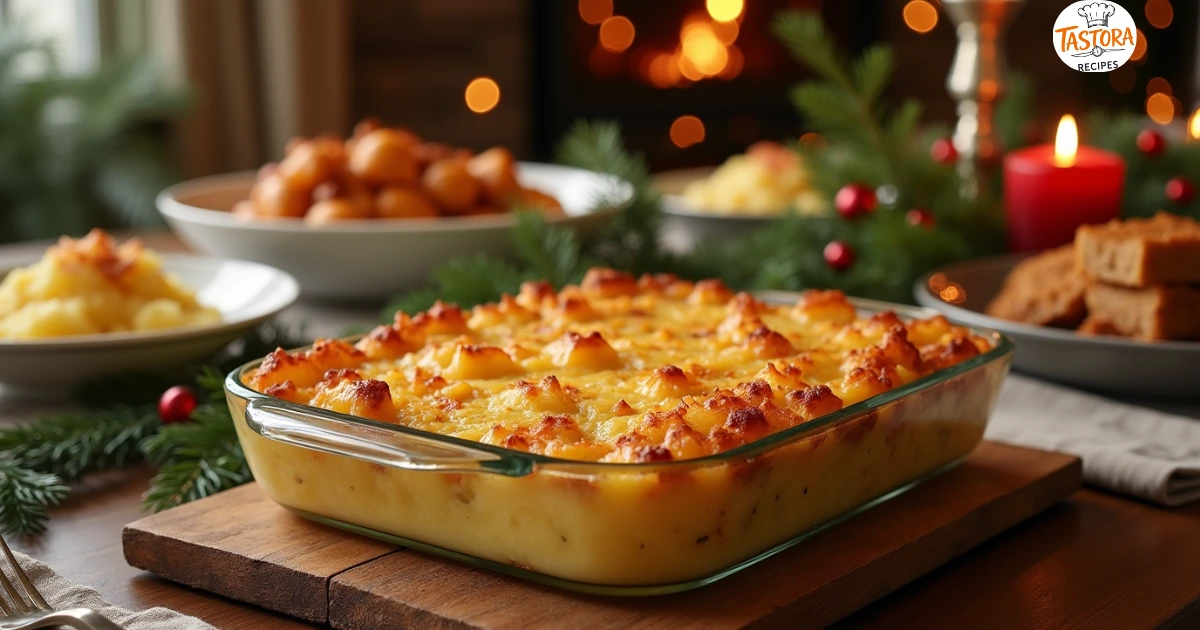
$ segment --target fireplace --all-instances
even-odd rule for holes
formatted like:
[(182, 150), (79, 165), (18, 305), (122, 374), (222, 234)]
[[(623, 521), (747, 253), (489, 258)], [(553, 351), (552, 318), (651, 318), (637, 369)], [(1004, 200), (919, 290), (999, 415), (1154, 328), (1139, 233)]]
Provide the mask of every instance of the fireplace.
[(822, 9), (834, 34), (853, 49), (875, 39), (877, 12), (864, 8), (874, 2), (845, 1), (822, 3), (818, 0), (658, 0), (654, 2), (615, 2), (607, 0), (535, 0), (534, 5), (533, 145), (538, 155), (550, 155), (555, 142), (576, 118), (620, 120), (630, 146), (646, 155), (653, 170), (712, 164), (760, 139), (796, 137), (802, 130), (788, 95), (792, 85), (807, 73), (770, 33), (770, 22), (781, 9), (791, 7)]
[[(629, 144), (646, 155), (654, 170), (715, 164), (756, 140), (794, 138), (807, 129), (789, 101), (790, 88), (807, 72), (769, 32), (769, 21), (783, 8), (820, 9), (834, 38), (851, 54), (877, 41), (894, 47), (897, 70), (888, 97), (919, 99), (928, 123), (952, 124), (955, 106), (944, 85), (955, 43), (954, 29), (943, 13), (933, 10), (938, 0), (504, 0), (352, 0), (352, 101), (354, 117), (377, 116), (390, 123), (409, 126), (429, 138), (479, 149), (505, 144), (525, 159), (550, 160), (556, 142), (575, 119), (602, 118), (620, 121)], [(1144, 55), (1112, 75), (1078, 73), (1056, 62), (1045, 27), (1068, 1), (1028, 0), (1017, 14), (1005, 43), (1012, 69), (1030, 74), (1038, 89), (1037, 118), (1050, 122), (1065, 112), (1142, 107), (1150, 92), (1169, 90), (1180, 120), (1197, 104), (1193, 88), (1200, 3), (1174, 2), (1173, 22), (1155, 27), (1139, 10), (1133, 13), (1149, 44)], [(465, 86), (480, 76), (496, 80), (502, 93), (497, 107), (477, 114), (464, 103)], [(917, 23), (916, 5), (925, 5), (924, 24)]]

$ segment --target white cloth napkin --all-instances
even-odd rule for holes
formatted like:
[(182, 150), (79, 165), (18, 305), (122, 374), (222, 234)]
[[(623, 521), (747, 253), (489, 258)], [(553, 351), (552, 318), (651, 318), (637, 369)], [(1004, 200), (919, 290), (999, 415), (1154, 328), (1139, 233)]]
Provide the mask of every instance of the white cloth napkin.
[(1178, 506), (1200, 499), (1200, 421), (1121, 403), (1075, 390), (1011, 374), (1007, 380), (986, 434), (987, 439), (1076, 455), (1082, 459), (1084, 479), (1087, 483), (1168, 506)]
[[(138, 612), (123, 609), (107, 602), (93, 589), (73, 583), (59, 575), (45, 564), (19, 552), (13, 553), (47, 603), (57, 610), (76, 608), (90, 608), (127, 630), (216, 630), (213, 626), (197, 618), (188, 616), (162, 607), (157, 607)], [(5, 572), (21, 592), (21, 587), (5, 561), (0, 560)]]

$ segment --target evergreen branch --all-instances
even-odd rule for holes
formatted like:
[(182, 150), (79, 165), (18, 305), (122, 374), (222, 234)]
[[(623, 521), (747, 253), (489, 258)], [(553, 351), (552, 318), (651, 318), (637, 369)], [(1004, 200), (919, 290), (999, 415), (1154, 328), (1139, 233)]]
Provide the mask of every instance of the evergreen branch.
[(1010, 71), (1005, 94), (996, 106), (995, 113), (995, 127), (1004, 150), (1011, 151), (1024, 146), (1029, 142), (1026, 126), (1032, 123), (1035, 95), (1035, 91), (1032, 79), (1025, 73), (1017, 71)]
[(860, 96), (862, 102), (866, 104), (873, 104), (878, 102), (887, 86), (894, 70), (894, 56), (891, 49), (882, 45), (874, 45), (864, 51), (857, 60), (853, 62), (851, 70), (855, 90)]
[(158, 512), (245, 483), (253, 479), (238, 439), (231, 415), (222, 402), (209, 402), (199, 406), (193, 414), (194, 422), (167, 426), (143, 442), (142, 449), (149, 461), (161, 468), (152, 480), (143, 501), (147, 510)]
[(641, 273), (658, 269), (668, 260), (660, 247), (661, 201), (652, 184), (648, 168), (642, 156), (631, 153), (624, 146), (619, 125), (610, 121), (577, 121), (560, 144), (558, 152), (559, 162), (610, 176), (610, 186), (596, 202), (596, 208), (623, 208), (617, 217), (594, 242), (585, 244), (585, 249), (601, 264)]
[(583, 266), (580, 244), (574, 233), (565, 228), (548, 226), (540, 214), (532, 212), (520, 212), (517, 217), (517, 225), (514, 231), (514, 247), (526, 267), (528, 276), (547, 280), (557, 287), (578, 281), (586, 270)]
[(74, 481), (89, 472), (123, 467), (142, 460), (138, 446), (142, 440), (154, 434), (161, 425), (152, 408), (119, 407), (104, 411), (66, 414), (42, 418), (32, 424), (6, 429), (0, 432), (0, 458), (28, 470), (55, 475), (63, 481)]
[(849, 72), (818, 12), (802, 10), (789, 10), (781, 13), (772, 23), (772, 31), (786, 45), (796, 58), (814, 70), (825, 82), (807, 82), (793, 91), (793, 100), (800, 111), (820, 126), (829, 140), (850, 142), (856, 150), (876, 155), (881, 181), (874, 182), (896, 184), (900, 179), (901, 159), (882, 124), (883, 111), (879, 101), (891, 77), (894, 62), (891, 50), (881, 46), (870, 47), (852, 63)]
[(432, 271), (433, 285), (425, 289), (407, 293), (396, 298), (386, 307), (382, 317), (385, 322), (390, 322), (397, 311), (413, 314), (429, 308), (437, 300), (453, 303), (465, 308), (498, 299), (502, 293), (515, 294), (527, 275), (507, 262), (487, 255), (476, 254), (453, 259)]
[(11, 460), (0, 459), (0, 532), (5, 535), (28, 536), (44, 532), (49, 515), (48, 509), (59, 504), (68, 495), (68, 488), (59, 477), (53, 474), (38, 472), (20, 466)]

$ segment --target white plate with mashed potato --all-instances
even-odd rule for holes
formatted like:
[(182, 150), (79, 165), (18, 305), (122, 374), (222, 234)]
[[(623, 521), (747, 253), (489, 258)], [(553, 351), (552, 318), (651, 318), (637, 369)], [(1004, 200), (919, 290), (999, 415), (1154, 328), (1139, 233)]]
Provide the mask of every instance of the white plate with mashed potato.
[(61, 391), (102, 375), (176, 368), (203, 360), (257, 324), (273, 316), (291, 304), (300, 293), (296, 281), (286, 273), (261, 264), (181, 254), (158, 254), (132, 241), (120, 245), (99, 229), (81, 239), (63, 238), (40, 259), (6, 272), (0, 284), (0, 383), (9, 391)]
[(750, 146), (745, 153), (732, 156), (716, 169), (690, 169), (659, 174), (655, 177), (663, 196), (663, 209), (668, 221), (667, 233), (671, 244), (685, 250), (706, 238), (735, 238), (765, 227), (772, 221), (790, 212), (806, 215), (819, 215), (828, 212), (828, 204), (811, 185), (799, 154), (789, 148), (774, 142), (764, 141)]

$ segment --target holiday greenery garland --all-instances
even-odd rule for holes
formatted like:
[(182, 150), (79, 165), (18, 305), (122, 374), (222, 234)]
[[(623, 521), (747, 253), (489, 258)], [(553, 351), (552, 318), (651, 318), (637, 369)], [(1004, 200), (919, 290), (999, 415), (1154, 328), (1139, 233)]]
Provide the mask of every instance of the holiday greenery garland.
[[(252, 478), (238, 443), (230, 412), (224, 401), (223, 375), (246, 361), (263, 356), (277, 347), (295, 347), (304, 343), (296, 333), (274, 325), (264, 325), (202, 365), (168, 374), (133, 374), (103, 379), (86, 385), (75, 394), (84, 411), (39, 418), (30, 425), (0, 430), (0, 534), (31, 535), (45, 530), (49, 508), (57, 505), (70, 494), (70, 484), (91, 472), (121, 468), (145, 462), (159, 468), (144, 499), (147, 509), (157, 511), (238, 485)], [(200, 401), (186, 422), (166, 425), (156, 406), (164, 389), (182, 382), (193, 382)]]
[[(595, 238), (581, 238), (571, 231), (548, 224), (535, 212), (520, 212), (512, 235), (516, 257), (509, 259), (467, 254), (435, 269), (430, 287), (400, 296), (385, 313), (421, 311), (439, 299), (469, 307), (517, 291), (524, 280), (545, 278), (558, 286), (579, 281), (589, 266), (605, 265), (635, 273), (670, 272), (689, 278), (716, 277), (739, 289), (839, 288), (853, 294), (908, 302), (914, 277), (945, 261), (999, 251), (1003, 242), (998, 180), (974, 190), (955, 173), (953, 148), (940, 131), (918, 132), (920, 108), (910, 101), (889, 109), (882, 100), (894, 64), (888, 48), (873, 46), (849, 63), (842, 59), (816, 13), (786, 12), (775, 22), (774, 31), (818, 77), (793, 91), (796, 106), (827, 141), (822, 145), (796, 145), (814, 183), (839, 211), (822, 217), (786, 216), (745, 239), (706, 242), (689, 255), (670, 254), (659, 246), (660, 206), (644, 161), (625, 150), (616, 124), (579, 122), (559, 147), (561, 162), (613, 176), (613, 184), (596, 205), (621, 209), (610, 226)], [(261, 357), (277, 347), (297, 347), (304, 343), (297, 333), (268, 324), (204, 364), (175, 374), (115, 376), (82, 388), (78, 394), (85, 411), (42, 418), (28, 426), (0, 431), (0, 533), (29, 535), (45, 529), (49, 509), (69, 495), (71, 483), (91, 472), (145, 462), (159, 469), (145, 496), (145, 507), (156, 512), (251, 480), (223, 393), (223, 375), (248, 360)], [(1172, 143), (1148, 131), (1139, 117), (1092, 115), (1085, 126), (1089, 143), (1122, 153), (1128, 166), (1124, 214), (1144, 217), (1163, 209), (1200, 218), (1200, 203), (1185, 175), (1200, 173), (1200, 144)], [(1011, 149), (1024, 144), (1032, 94), (1030, 82), (1017, 75), (996, 119), (1000, 135)], [(189, 381), (198, 394), (181, 408), (160, 406), (165, 388)], [(876, 199), (876, 189), (889, 191), (887, 199)]]

